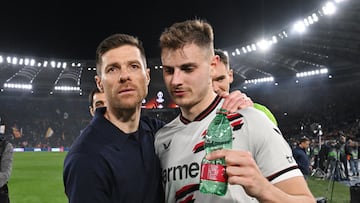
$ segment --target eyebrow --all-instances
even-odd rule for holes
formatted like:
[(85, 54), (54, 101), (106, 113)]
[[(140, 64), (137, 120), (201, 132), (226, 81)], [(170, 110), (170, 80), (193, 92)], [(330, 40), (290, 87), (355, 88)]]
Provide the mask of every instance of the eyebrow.
[(181, 68), (185, 68), (190, 66), (197, 67), (196, 63), (190, 62), (188, 63), (182, 64), (179, 66), (174, 66), (162, 65), (164, 69), (165, 68), (173, 68), (177, 67)]

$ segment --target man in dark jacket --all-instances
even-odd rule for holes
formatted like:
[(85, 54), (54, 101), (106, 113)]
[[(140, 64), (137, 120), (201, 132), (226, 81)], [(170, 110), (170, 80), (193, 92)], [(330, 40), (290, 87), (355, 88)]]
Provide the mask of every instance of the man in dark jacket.
[(293, 156), (297, 163), (299, 168), (303, 174), (305, 178), (306, 179), (307, 179), (310, 173), (310, 163), (309, 158), (306, 152), (306, 151), (310, 144), (310, 139), (304, 136), (305, 137), (301, 137), (298, 144), (293, 150)]

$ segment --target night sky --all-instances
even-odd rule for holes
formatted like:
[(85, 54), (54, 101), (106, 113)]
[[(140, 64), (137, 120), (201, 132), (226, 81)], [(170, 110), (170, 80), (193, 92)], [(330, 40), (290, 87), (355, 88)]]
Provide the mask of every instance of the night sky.
[(81, 2), (64, 0), (62, 1), (49, 1), (45, 4), (31, 1), (19, 2), (2, 2), (0, 16), (0, 53), (15, 54), (38, 57), (50, 57), (60, 59), (94, 59), (97, 45), (105, 38), (114, 33), (125, 33), (137, 36), (143, 43), (148, 57), (159, 57), (158, 39), (163, 29), (175, 22), (197, 18), (206, 20), (213, 26), (215, 35), (215, 47), (224, 48), (235, 45), (243, 45), (257, 41), (263, 35), (268, 36), (291, 24), (296, 20), (301, 19), (322, 5), (324, 1), (316, 0), (268, 0), (234, 1), (230, 0), (218, 1), (189, 1), (185, 0), (177, 1), (101, 1), (89, 1)]

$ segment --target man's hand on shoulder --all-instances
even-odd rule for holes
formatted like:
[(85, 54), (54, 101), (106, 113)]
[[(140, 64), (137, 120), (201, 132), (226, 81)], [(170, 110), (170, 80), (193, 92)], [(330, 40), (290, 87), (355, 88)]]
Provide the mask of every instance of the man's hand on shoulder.
[(236, 90), (230, 93), (230, 94), (226, 92), (220, 93), (219, 92), (219, 96), (225, 98), (222, 108), (227, 110), (228, 112), (232, 113), (237, 111), (237, 110), (246, 108), (250, 106), (253, 106), (253, 101), (244, 93), (238, 90)]

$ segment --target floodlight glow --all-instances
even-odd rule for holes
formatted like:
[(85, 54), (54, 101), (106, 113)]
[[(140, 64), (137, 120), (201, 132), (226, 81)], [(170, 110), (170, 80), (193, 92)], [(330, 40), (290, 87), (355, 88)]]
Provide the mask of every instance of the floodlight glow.
[(35, 61), (36, 60), (32, 59), (30, 61), (30, 66), (34, 66), (35, 65)]
[(306, 29), (304, 23), (301, 21), (299, 21), (295, 23), (293, 29), (294, 27), (294, 30), (300, 33), (306, 32), (305, 31)]
[(21, 57), (19, 60), (19, 65), (23, 65), (24, 61), (23, 57), (22, 59)]
[(240, 55), (241, 52), (240, 51), (237, 47), (235, 50), (235, 51), (237, 55)]
[(308, 16), (307, 21), (308, 19), (309, 24), (313, 24), (314, 22), (313, 18), (311, 17), (313, 16)]
[(326, 68), (322, 68), (324, 69), (320, 69), (320, 73), (323, 74), (324, 74), (328, 73), (328, 69)]
[(323, 69), (319, 69), (303, 72), (298, 73), (297, 72), (296, 77), (305, 77), (317, 75), (326, 74), (328, 73), (328, 69), (326, 68), (321, 68)]
[(259, 49), (264, 50), (268, 50), (271, 44), (267, 41), (265, 40), (259, 40), (261, 41), (257, 42), (257, 47), (258, 45)]
[(286, 39), (288, 37), (287, 33), (288, 32), (284, 31), (282, 33), (285, 37)]
[(247, 53), (247, 51), (245, 47), (242, 47), (242, 51), (245, 53)]
[(327, 15), (331, 15), (335, 13), (336, 12), (336, 8), (334, 4), (331, 2), (327, 2), (325, 6), (323, 7), (322, 8), (324, 14)]
[(47, 67), (48, 63), (48, 61), (44, 61), (43, 63), (43, 67)]
[(268, 82), (273, 82), (274, 80), (274, 78), (272, 77), (266, 77), (264, 78), (259, 78), (255, 79), (245, 80), (245, 84), (252, 84), (250, 83), (254, 84)]
[(313, 13), (312, 16), (312, 18), (314, 22), (318, 22), (319, 19), (316, 13)]
[(274, 36), (276, 35), (272, 36), (272, 41), (273, 43), (277, 43), (278, 41), (276, 36)]
[(304, 22), (305, 26), (309, 26), (310, 24), (306, 18), (305, 17)]
[(54, 90), (63, 91), (77, 91), (75, 92), (81, 91), (80, 87), (72, 86), (56, 86), (55, 85)]
[(12, 60), (12, 64), (15, 65), (16, 65), (18, 61), (17, 57), (13, 57)]
[(25, 65), (29, 65), (30, 60), (27, 58), (25, 58), (24, 63)]
[(4, 87), (6, 88), (13, 89), (21, 89), (30, 90), (32, 89), (32, 85), (31, 84), (27, 84), (13, 83), (4, 83)]
[(253, 51), (256, 51), (257, 49), (255, 44), (252, 44), (251, 47)]
[(246, 48), (248, 52), (252, 52), (252, 50), (249, 44), (248, 46), (247, 44)]

